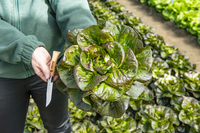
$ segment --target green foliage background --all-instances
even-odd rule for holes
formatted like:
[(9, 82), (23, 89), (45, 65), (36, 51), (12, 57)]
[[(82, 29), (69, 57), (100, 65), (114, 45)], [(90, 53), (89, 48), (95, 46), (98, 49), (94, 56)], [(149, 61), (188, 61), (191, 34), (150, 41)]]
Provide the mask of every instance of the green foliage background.
[(188, 32), (194, 35), (198, 36), (198, 43), (200, 44), (200, 5), (200, 1), (198, 0), (173, 0), (173, 4), (171, 0), (140, 0), (141, 3), (149, 3), (147, 4), (154, 8), (163, 15), (166, 19), (173, 20), (178, 26), (179, 27), (186, 29)]

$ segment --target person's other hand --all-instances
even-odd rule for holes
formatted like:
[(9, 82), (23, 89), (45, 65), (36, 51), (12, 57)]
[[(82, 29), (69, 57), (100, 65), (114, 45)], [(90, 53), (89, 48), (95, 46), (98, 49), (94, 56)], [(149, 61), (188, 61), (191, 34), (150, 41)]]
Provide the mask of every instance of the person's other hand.
[(40, 78), (46, 82), (47, 82), (47, 81), (50, 77), (50, 69), (51, 57), (47, 50), (43, 47), (37, 47), (33, 53), (31, 57), (31, 63), (33, 68), (35, 72)]

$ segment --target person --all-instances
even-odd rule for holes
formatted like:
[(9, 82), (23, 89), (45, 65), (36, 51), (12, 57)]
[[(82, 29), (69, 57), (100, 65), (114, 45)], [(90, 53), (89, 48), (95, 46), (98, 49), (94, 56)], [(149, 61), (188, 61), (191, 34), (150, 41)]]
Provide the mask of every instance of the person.
[[(50, 77), (50, 72), (49, 68), (53, 51), (60, 51), (62, 57), (67, 34), (69, 30), (77, 29), (79, 28), (83, 29), (96, 24), (96, 22), (89, 8), (88, 1), (86, 0), (1, 0), (0, 3), (0, 133), (23, 133), (30, 96), (33, 98), (39, 109), (40, 114), (45, 127), (49, 133), (66, 133), (70, 132), (70, 124), (68, 108), (68, 97), (62, 93), (56, 88), (56, 84), (54, 83), (51, 103), (45, 108), (46, 98), (47, 79)], [(54, 77), (54, 82), (58, 77), (58, 75)]]

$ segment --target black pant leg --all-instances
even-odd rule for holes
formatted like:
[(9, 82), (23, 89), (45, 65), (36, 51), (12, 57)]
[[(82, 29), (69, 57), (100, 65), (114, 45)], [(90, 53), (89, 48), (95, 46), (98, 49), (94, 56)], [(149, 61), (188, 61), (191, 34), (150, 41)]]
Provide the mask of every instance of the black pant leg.
[(29, 96), (30, 98), (28, 91), (26, 87), (26, 79), (14, 79), (0, 78), (0, 133), (23, 133), (24, 128), (25, 124), (26, 117), (29, 101)]
[(56, 86), (56, 85), (55, 81), (53, 87), (52, 99), (50, 103), (47, 107), (45, 107), (46, 101), (46, 93), (47, 83), (42, 80), (37, 76), (33, 76), (31, 80), (30, 81), (30, 92), (39, 109), (41, 117), (43, 121), (45, 127), (48, 131), (48, 133), (70, 133), (70, 123), (68, 109), (68, 97), (64, 94), (59, 91)]

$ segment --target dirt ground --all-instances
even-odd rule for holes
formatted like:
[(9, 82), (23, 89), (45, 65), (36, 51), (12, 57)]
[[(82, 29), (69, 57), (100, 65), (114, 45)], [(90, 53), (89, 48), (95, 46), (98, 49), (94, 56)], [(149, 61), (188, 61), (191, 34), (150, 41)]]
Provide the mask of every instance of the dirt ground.
[(181, 54), (188, 56), (190, 58), (190, 62), (197, 65), (197, 71), (200, 72), (200, 45), (198, 45), (197, 41), (197, 37), (192, 35), (185, 30), (180, 28), (172, 21), (164, 19), (164, 17), (154, 9), (149, 6), (146, 4), (142, 4), (138, 1), (140, 0), (115, 0), (126, 7), (130, 13), (134, 13), (136, 15), (134, 16), (140, 17), (144, 24), (149, 25), (147, 26), (153, 27), (158, 35), (163, 36), (166, 43), (172, 45), (181, 51)]

